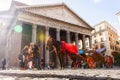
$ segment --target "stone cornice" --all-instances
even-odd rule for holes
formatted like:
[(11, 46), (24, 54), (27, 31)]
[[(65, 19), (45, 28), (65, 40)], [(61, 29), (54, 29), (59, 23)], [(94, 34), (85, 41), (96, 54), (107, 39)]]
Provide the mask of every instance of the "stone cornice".
[(34, 19), (30, 18), (32, 19), (29, 18), (28, 21), (26, 17), (25, 19), (25, 16), (21, 16), (23, 17), (19, 16), (19, 20), (25, 21), (26, 20), (31, 23), (37, 24), (40, 25), (47, 26), (51, 27), (58, 28), (65, 30), (70, 30), (68, 31), (76, 32), (88, 35), (90, 35), (91, 31), (89, 28), (87, 28), (77, 25), (69, 23), (55, 19), (51, 18), (41, 15), (36, 14), (29, 12), (25, 11), (21, 11), (21, 15), (27, 15), (28, 17), (34, 17)]
[(12, 0), (12, 4), (14, 4), (20, 6), (28, 6), (28, 4), (26, 4), (16, 1)]
[(92, 36), (99, 34), (108, 30), (104, 29), (102, 30), (101, 30), (92, 34)]
[(33, 13), (28, 11), (20, 10), (21, 11), (24, 13), (28, 14), (32, 16), (41, 17), (47, 18), (47, 19), (56, 21), (65, 23), (69, 24), (73, 26), (85, 28), (84, 29), (92, 30), (94, 29), (83, 27), (84, 26), (79, 26), (79, 25), (71, 23), (64, 21), (53, 18), (42, 15)]
[(60, 4), (45, 4), (41, 5), (43, 4), (36, 5), (24, 6), (20, 6), (16, 8), (19, 10), (29, 10), (33, 9), (44, 8), (55, 7), (64, 6), (63, 3), (58, 3)]
[(94, 30), (94, 28), (93, 28), (83, 19), (79, 16), (70, 8), (65, 4), (64, 5), (65, 7), (77, 17), (81, 20), (88, 26), (92, 29), (90, 30)]
[(118, 16), (120, 16), (120, 11), (117, 13), (115, 14)]
[(93, 28), (86, 22), (79, 16), (71, 9), (65, 4), (63, 3), (59, 3), (61, 4), (54, 4), (44, 5), (40, 5), (26, 6), (19, 7), (16, 9), (21, 10), (26, 10), (24, 11), (29, 10), (34, 10), (40, 8), (44, 8), (57, 7), (62, 6), (69, 10), (71, 13), (82, 21), (88, 26), (90, 26), (88, 27), (92, 30), (95, 28)]

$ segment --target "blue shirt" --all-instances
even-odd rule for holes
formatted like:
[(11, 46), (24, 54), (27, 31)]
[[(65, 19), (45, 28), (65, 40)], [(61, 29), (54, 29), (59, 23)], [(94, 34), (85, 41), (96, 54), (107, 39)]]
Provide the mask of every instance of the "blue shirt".
[(84, 54), (84, 52), (81, 48), (80, 50), (78, 50), (79, 55), (80, 54)]
[(100, 48), (102, 49), (97, 49), (96, 52), (100, 54), (107, 48)]

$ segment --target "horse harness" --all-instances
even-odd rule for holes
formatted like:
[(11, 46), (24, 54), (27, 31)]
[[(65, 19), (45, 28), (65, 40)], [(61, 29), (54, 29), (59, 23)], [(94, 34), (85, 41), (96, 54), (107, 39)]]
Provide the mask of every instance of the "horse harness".
[(53, 50), (52, 50), (48, 53), (52, 53), (55, 52), (57, 55), (57, 51), (55, 46), (53, 45), (52, 44)]

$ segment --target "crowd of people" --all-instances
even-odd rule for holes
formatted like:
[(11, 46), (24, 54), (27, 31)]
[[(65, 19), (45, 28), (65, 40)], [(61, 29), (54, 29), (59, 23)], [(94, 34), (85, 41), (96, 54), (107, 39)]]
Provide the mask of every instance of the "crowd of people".
[(41, 67), (39, 66), (40, 62), (39, 59), (40, 61), (40, 50), (38, 46), (34, 43), (30, 43), (30, 45), (25, 45), (21, 52), (18, 56), (18, 57), (20, 61), (20, 68), (23, 69), (33, 69), (34, 68), (38, 69)]
[[(41, 69), (41, 65), (43, 68), (45, 65), (40, 64), (44, 62), (43, 59), (40, 59), (40, 48), (34, 43), (30, 43), (29, 45), (25, 45), (23, 49), (22, 48), (20, 55), (19, 53), (18, 57), (20, 61), (20, 68), (23, 69), (34, 69), (32, 68), (36, 69), (34, 68), (38, 69)], [(99, 49), (98, 46), (95, 46), (93, 50), (87, 53), (89, 53), (89, 55), (93, 55), (95, 52), (101, 55), (102, 56), (106, 55), (105, 54), (106, 49), (104, 45), (102, 44)], [(85, 58), (86, 56), (86, 51), (88, 50), (86, 50), (80, 49), (82, 50), (78, 50), (78, 53)], [(52, 68), (55, 66), (51, 65), (51, 69)]]

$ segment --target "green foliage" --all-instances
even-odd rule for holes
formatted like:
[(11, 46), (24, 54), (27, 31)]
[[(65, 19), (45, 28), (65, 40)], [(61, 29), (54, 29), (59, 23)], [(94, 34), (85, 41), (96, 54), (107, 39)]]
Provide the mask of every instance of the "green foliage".
[(114, 56), (114, 65), (116, 66), (120, 66), (120, 53), (115, 53)]

